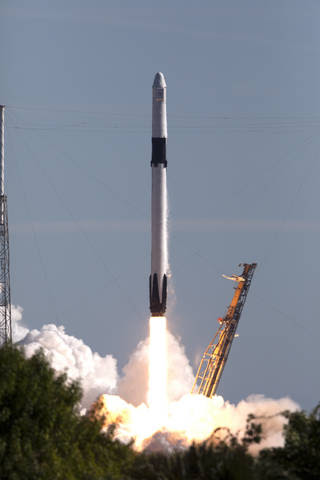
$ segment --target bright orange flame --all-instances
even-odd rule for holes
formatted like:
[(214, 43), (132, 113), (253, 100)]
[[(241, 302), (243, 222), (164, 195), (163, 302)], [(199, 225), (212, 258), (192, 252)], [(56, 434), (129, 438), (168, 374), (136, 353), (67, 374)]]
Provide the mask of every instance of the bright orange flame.
[(167, 374), (167, 340), (166, 317), (150, 317), (149, 326), (149, 372), (148, 395), (148, 404), (151, 412), (151, 416), (159, 427), (163, 426), (167, 423), (168, 415)]

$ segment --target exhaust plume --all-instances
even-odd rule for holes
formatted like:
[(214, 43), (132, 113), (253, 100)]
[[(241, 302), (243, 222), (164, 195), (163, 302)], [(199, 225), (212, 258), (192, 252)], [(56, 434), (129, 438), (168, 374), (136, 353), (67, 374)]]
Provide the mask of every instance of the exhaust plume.
[(257, 417), (257, 422), (262, 424), (263, 438), (260, 444), (251, 446), (251, 453), (256, 454), (261, 448), (283, 446), (283, 437), (282, 433), (286, 420), (281, 414), (284, 410), (294, 411), (300, 407), (289, 398), (272, 399), (259, 395), (252, 395), (235, 405), (225, 400), (220, 396), (216, 396), (211, 399), (203, 396), (189, 393), (194, 379), (192, 370), (182, 345), (171, 333), (167, 332), (168, 358), (168, 417), (165, 425), (160, 428), (153, 420), (151, 411), (147, 405), (148, 383), (148, 355), (149, 339), (139, 343), (123, 370), (123, 375), (119, 378), (116, 359), (110, 355), (103, 356), (91, 350), (83, 341), (67, 334), (63, 326), (58, 327), (52, 324), (45, 325), (39, 330), (29, 330), (22, 324), (22, 307), (13, 307), (14, 339), (22, 345), (28, 358), (41, 348), (54, 369), (59, 373), (65, 372), (71, 380), (77, 379), (81, 381), (84, 394), (82, 401), (82, 407), (87, 410), (98, 397), (103, 406), (98, 408), (97, 415), (105, 415), (105, 427), (113, 423), (117, 424), (116, 437), (125, 442), (134, 439), (134, 448), (138, 450), (159, 450), (170, 451), (176, 448), (184, 448), (192, 443), (206, 440), (213, 436), (216, 429), (220, 428), (242, 438), (245, 433), (247, 417), (250, 413)]

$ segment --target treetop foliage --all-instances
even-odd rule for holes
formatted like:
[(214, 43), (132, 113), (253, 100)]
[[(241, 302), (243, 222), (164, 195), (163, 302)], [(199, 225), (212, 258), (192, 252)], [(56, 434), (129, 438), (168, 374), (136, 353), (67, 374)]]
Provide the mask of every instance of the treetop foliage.
[(67, 382), (66, 375), (58, 375), (49, 365), (41, 351), (26, 360), (22, 350), (9, 346), (5, 346), (0, 349), (0, 480), (40, 479), (59, 480), (100, 479), (112, 474), (114, 478), (120, 478), (120, 473), (124, 462), (134, 454), (131, 450), (119, 442), (113, 440), (110, 435), (101, 433), (101, 422), (80, 415), (78, 406), (81, 398), (81, 388), (77, 382)]

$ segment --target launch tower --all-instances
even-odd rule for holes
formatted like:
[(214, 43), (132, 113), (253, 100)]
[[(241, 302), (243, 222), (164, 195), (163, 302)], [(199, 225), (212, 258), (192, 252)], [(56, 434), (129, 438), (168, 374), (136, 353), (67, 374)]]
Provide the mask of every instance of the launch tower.
[(234, 295), (230, 305), (224, 318), (219, 318), (220, 327), (205, 351), (202, 358), (191, 393), (197, 393), (212, 398), (215, 394), (227, 360), (240, 318), (247, 296), (255, 269), (257, 264), (253, 263), (251, 264), (243, 264), (243, 271), (241, 276), (233, 275), (231, 277), (223, 276), (238, 283)]
[(10, 281), (9, 260), (9, 240), (8, 223), (7, 200), (4, 187), (4, 113), (5, 107), (0, 105), (0, 345), (12, 342), (11, 309)]

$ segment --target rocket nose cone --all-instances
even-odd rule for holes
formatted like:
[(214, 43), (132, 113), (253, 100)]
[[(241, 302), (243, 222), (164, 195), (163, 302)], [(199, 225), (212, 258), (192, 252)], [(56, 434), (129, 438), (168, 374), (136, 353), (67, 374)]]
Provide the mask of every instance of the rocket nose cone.
[(166, 87), (166, 84), (164, 76), (161, 72), (157, 72), (159, 73), (156, 73), (155, 78), (154, 76), (153, 88), (162, 88)]

